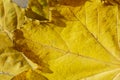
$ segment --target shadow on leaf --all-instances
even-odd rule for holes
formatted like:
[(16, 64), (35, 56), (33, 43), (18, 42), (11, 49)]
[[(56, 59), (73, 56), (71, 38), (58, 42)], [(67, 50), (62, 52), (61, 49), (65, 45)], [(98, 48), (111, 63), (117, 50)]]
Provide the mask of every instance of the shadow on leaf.
[(23, 52), (24, 55), (29, 59), (35, 63), (38, 64), (39, 67), (37, 68), (41, 71), (47, 73), (52, 73), (52, 72), (49, 68), (49, 66), (46, 62), (45, 64), (41, 58), (39, 58), (39, 56), (34, 53), (29, 47), (27, 44), (26, 40), (23, 35), (23, 32), (22, 31), (17, 29), (17, 30), (14, 31), (14, 47), (13, 48), (21, 52)]

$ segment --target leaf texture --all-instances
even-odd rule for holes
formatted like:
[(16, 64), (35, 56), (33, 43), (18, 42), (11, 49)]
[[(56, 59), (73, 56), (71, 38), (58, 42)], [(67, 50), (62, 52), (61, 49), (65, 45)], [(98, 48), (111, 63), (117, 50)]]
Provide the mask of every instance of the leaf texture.
[(0, 54), (0, 80), (9, 80), (13, 77), (17, 75), (23, 71), (28, 70), (26, 69), (30, 69), (30, 65), (29, 65), (21, 54), (21, 53), (13, 49), (9, 48), (7, 49), (6, 49), (2, 52)]
[[(0, 14), (0, 22), (1, 26), (0, 24), (1, 29), (5, 31), (9, 31), (9, 32), (14, 30), (18, 27), (21, 27), (22, 23), (23, 25), (24, 19), (24, 14), (22, 10), (21, 8), (20, 10), (19, 6), (18, 8), (16, 4), (11, 3), (11, 1), (9, 0), (0, 0), (0, 11), (1, 9)], [(7, 7), (8, 6), (10, 7)]]
[(30, 71), (26, 71), (13, 78), (12, 80), (37, 80), (35, 79), (44, 80), (49, 80), (43, 76), (39, 73), (32, 70), (28, 70)]
[[(20, 14), (20, 16), (25, 17), (24, 24), (18, 29), (15, 28), (13, 33), (13, 42), (11, 43), (4, 33), (1, 33), (1, 42), (3, 38), (7, 40), (6, 41), (1, 43), (10, 43), (0, 48), (2, 52), (3, 50), (4, 52), (4, 48), (9, 47), (12, 45), (12, 49), (14, 49), (18, 52), (21, 52), (26, 62), (31, 66), (36, 63), (37, 67), (37, 68), (28, 69), (24, 69), (24, 70), (18, 73), (17, 72), (13, 78), (12, 76), (12, 80), (37, 80), (35, 79), (42, 80), (119, 80), (120, 74), (120, 38), (120, 22), (119, 0), (63, 0), (30, 0), (28, 6), (25, 10), (25, 16)], [(6, 19), (4, 17), (4, 8), (0, 7), (2, 12), (0, 15), (2, 19)], [(0, 5), (4, 5), (3, 4), (2, 0), (1, 1)], [(32, 64), (27, 60), (29, 60), (34, 63)], [(14, 20), (9, 20), (14, 23)], [(20, 12), (24, 14), (24, 11)], [(2, 27), (2, 21), (0, 24)], [(12, 4), (14, 3), (9, 3)], [(16, 58), (15, 61), (17, 60)]]

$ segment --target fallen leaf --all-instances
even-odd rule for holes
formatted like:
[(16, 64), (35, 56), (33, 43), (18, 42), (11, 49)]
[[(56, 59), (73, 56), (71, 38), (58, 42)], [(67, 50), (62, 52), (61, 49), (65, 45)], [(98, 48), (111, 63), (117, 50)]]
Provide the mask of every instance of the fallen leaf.
[(21, 26), (24, 22), (24, 11), (15, 4), (10, 2), (12, 1), (8, 0), (0, 0), (0, 28), (4, 31), (8, 31), (10, 33), (16, 29), (16, 28), (21, 27)]
[[(105, 72), (106, 74), (107, 75), (95, 78), (95, 79), (99, 80), (100, 79), (104, 79), (109, 75), (113, 75), (113, 78), (112, 76), (108, 79), (113, 79), (119, 72), (119, 45), (117, 33), (118, 28), (116, 22), (117, 24), (118, 9), (117, 5), (112, 6), (110, 5), (106, 6), (102, 3), (98, 1), (86, 1), (85, 5), (74, 7), (73, 6), (61, 5), (62, 6), (56, 8), (59, 14), (66, 18), (65, 25), (66, 23), (65, 27), (59, 27), (54, 24), (52, 25), (46, 22), (46, 25), (40, 24), (34, 23), (30, 22), (26, 24), (22, 30), (24, 34), (26, 39), (31, 42), (36, 43), (32, 46), (36, 46), (36, 50), (38, 48), (37, 52), (36, 53), (45, 60), (47, 61), (50, 66), (50, 68), (53, 72), (53, 74), (46, 74), (46, 77), (51, 80), (76, 80), (85, 79), (89, 77), (90, 77), (89, 80), (92, 80), (93, 75), (96, 76)], [(112, 70), (117, 70), (117, 72), (112, 72), (114, 73), (107, 74), (107, 73)], [(33, 50), (34, 51), (35, 51), (33, 47), (31, 46)], [(108, 32), (104, 32), (108, 30)], [(112, 21), (111, 19), (112, 16)]]
[(38, 0), (32, 1), (34, 0), (29, 0), (28, 6), (26, 10), (25, 11), (26, 16), (30, 18), (35, 19), (42, 21), (49, 20), (49, 5), (47, 3), (49, 2), (46, 0)]
[[(17, 29), (14, 30), (13, 37), (12, 36), (13, 42), (13, 47), (16, 51), (21, 52), (24, 58), (31, 66), (34, 65), (27, 61), (28, 59), (38, 66), (36, 67), (38, 68), (32, 69), (34, 70), (29, 69), (25, 71), (25, 69), (18, 74), (13, 77), (13, 80), (37, 80), (35, 79), (42, 80), (107, 80), (119, 80), (120, 74), (120, 67), (119, 69), (120, 61), (120, 26), (119, 22), (120, 18), (119, 2), (116, 0), (81, 0), (49, 0), (47, 3), (47, 0), (30, 0), (28, 6), (25, 10), (25, 24), (23, 24), (21, 28)], [(1, 13), (1, 16), (3, 16), (3, 13)], [(4, 10), (0, 7), (3, 12)]]
[(10, 48), (6, 49), (2, 52), (0, 54), (0, 64), (1, 62), (0, 67), (0, 80), (9, 80), (20, 73), (26, 70), (31, 69), (31, 67), (22, 55), (22, 53)]

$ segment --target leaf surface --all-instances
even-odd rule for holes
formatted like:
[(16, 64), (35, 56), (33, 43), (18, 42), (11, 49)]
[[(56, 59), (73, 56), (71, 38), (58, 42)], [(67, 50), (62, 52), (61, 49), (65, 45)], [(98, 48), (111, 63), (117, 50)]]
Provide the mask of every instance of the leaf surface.
[[(25, 10), (25, 18), (26, 16), (25, 22), (20, 29), (15, 29), (13, 35), (13, 48), (18, 51), (23, 53), (23, 55), (37, 65), (37, 69), (33, 70), (22, 71), (22, 72), (13, 78), (13, 80), (22, 80), (20, 79), (27, 80), (32, 80), (36, 79), (41, 80), (76, 80), (107, 80), (105, 79), (114, 80), (119, 80), (120, 70), (120, 35), (120, 29), (119, 18), (120, 20), (119, 2), (116, 0), (115, 1), (111, 0), (102, 1), (100, 0), (93, 0), (89, 1), (85, 0), (58, 0), (60, 1), (54, 0), (53, 1), (49, 0), (47, 3), (47, 0), (30, 0), (28, 6)], [(32, 65), (31, 63), (27, 61), (30, 65)]]

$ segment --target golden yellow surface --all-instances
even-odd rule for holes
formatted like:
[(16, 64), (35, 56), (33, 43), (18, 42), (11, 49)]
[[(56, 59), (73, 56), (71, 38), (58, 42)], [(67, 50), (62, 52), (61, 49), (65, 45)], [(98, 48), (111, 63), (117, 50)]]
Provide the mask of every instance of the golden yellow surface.
[(27, 8), (23, 8), (14, 3), (9, 0), (0, 0), (0, 80), (120, 80), (120, 10), (119, 6), (120, 6), (119, 0), (29, 0), (28, 6)]

